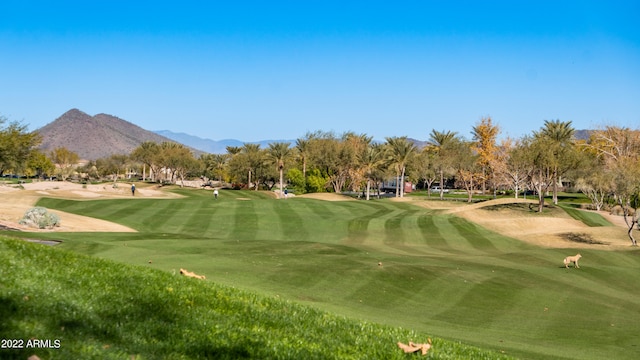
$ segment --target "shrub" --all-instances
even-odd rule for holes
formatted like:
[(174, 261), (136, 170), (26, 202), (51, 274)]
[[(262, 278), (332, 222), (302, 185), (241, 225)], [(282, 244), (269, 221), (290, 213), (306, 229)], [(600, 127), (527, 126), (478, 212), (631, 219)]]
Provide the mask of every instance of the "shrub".
[(307, 179), (307, 192), (311, 193), (324, 192), (326, 191), (326, 185), (329, 179), (322, 176), (319, 170), (314, 169), (309, 172)]
[(301, 194), (306, 192), (306, 182), (302, 172), (298, 169), (290, 169), (287, 173), (287, 177), (289, 185), (293, 188), (296, 194)]
[[(619, 216), (623, 216), (624, 214), (624, 210), (620, 205), (616, 205), (610, 209), (610, 214)], [(635, 214), (635, 209), (630, 207), (626, 207), (627, 211), (627, 215), (628, 213), (631, 217), (632, 216)]]
[(56, 214), (48, 212), (47, 208), (41, 207), (35, 207), (26, 211), (23, 217), (19, 222), (20, 224), (25, 225), (31, 227), (42, 229), (50, 229), (56, 226), (60, 226), (60, 219)]

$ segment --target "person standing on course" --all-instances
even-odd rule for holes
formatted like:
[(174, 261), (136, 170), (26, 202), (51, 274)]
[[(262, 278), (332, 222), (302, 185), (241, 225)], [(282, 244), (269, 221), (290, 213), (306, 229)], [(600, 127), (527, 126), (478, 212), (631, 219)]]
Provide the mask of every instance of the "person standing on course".
[(218, 189), (214, 189), (214, 198), (217, 199), (218, 197)]
[(135, 184), (132, 183), (131, 188), (132, 196), (135, 196)]

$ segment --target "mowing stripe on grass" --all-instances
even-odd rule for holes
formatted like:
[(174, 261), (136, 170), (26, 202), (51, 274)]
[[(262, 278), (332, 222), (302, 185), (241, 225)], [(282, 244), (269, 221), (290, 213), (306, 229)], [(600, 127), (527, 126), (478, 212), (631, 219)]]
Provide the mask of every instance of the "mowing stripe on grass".
[(560, 207), (568, 214), (573, 218), (582, 222), (588, 226), (592, 227), (609, 226), (614, 226), (613, 224), (597, 213), (583, 210), (576, 209), (570, 206), (565, 204), (561, 204)]
[[(140, 206), (140, 203), (136, 202), (129, 202), (125, 200), (115, 201), (112, 198), (107, 200), (95, 200), (100, 205), (102, 205), (102, 208), (94, 210), (100, 212), (101, 216), (100, 218), (106, 220), (120, 223), (124, 223), (122, 221), (129, 218), (129, 211), (125, 210), (130, 206)], [(85, 213), (80, 215), (86, 215)]]
[(334, 218), (334, 213), (335, 209), (333, 208), (330, 210), (328, 206), (325, 205), (323, 201), (319, 200), (311, 199), (301, 199), (303, 198), (298, 199), (294, 198), (293, 200), (298, 203), (302, 203), (305, 207), (313, 212), (317, 216), (324, 220), (326, 220)]
[[(132, 224), (138, 224), (137, 218), (140, 216), (145, 216), (147, 215), (144, 202), (136, 201), (124, 201), (115, 202), (110, 201), (103, 204), (104, 209), (103, 214), (105, 220), (127, 225)], [(148, 204), (153, 204), (153, 202), (149, 202)]]
[(404, 229), (402, 225), (404, 219), (408, 218), (414, 214), (418, 212), (418, 210), (410, 210), (408, 211), (404, 211), (391, 217), (386, 220), (384, 224), (385, 230), (385, 238), (384, 243), (389, 246), (400, 245), (407, 243), (406, 235)]
[(496, 253), (498, 250), (491, 240), (490, 240), (485, 236), (486, 230), (480, 228), (476, 225), (462, 218), (456, 217), (452, 217), (450, 220), (451, 224), (456, 227), (462, 237), (466, 239), (473, 248), (489, 253)]
[(81, 211), (85, 211), (92, 212), (96, 208), (102, 205), (93, 201), (88, 201), (84, 203), (86, 204), (81, 204), (77, 201), (73, 200), (60, 199), (48, 198), (44, 197), (39, 199), (36, 204), (36, 206), (41, 206), (46, 208), (57, 209), (68, 212), (77, 214)]
[(418, 225), (422, 234), (422, 240), (428, 247), (433, 248), (444, 251), (456, 253), (461, 253), (457, 250), (451, 249), (445, 238), (436, 224), (437, 215), (430, 213), (428, 214), (420, 215), (418, 219), (417, 225)]
[(187, 210), (191, 213), (181, 227), (179, 232), (184, 233), (192, 234), (196, 236), (208, 237), (209, 228), (214, 223), (213, 219), (219, 207), (212, 206), (211, 202), (214, 200), (208, 199), (198, 201), (193, 201), (194, 205)]
[[(368, 223), (366, 244), (369, 244), (379, 246), (386, 246), (385, 242), (388, 235), (388, 228), (395, 221), (401, 221), (401, 219), (395, 219), (402, 211), (397, 209), (391, 202), (384, 201), (379, 203), (378, 201), (379, 207), (375, 207), (376, 211), (372, 211), (374, 208), (366, 206), (358, 211), (357, 214), (368, 214), (363, 217), (368, 217), (371, 219)], [(391, 223), (387, 224), (390, 219)]]
[(515, 284), (510, 281), (496, 277), (477, 282), (467, 281), (469, 289), (456, 299), (452, 299), (448, 308), (443, 311), (439, 311), (434, 317), (434, 319), (458, 322), (466, 326), (477, 327), (485, 327), (489, 325), (506, 314), (514, 317), (513, 309), (517, 309), (519, 305), (516, 300), (520, 291), (524, 288)]
[(305, 222), (301, 216), (298, 213), (300, 207), (298, 206), (294, 209), (288, 200), (280, 200), (272, 203), (274, 211), (278, 217), (282, 233), (285, 238), (303, 240), (307, 240), (309, 235), (305, 228)]
[(183, 217), (181, 213), (186, 206), (190, 204), (190, 201), (172, 200), (157, 200), (152, 203), (146, 217), (141, 217), (138, 221), (144, 226), (145, 230), (150, 230), (155, 232), (176, 233), (180, 227)]
[[(36, 206), (40, 206), (52, 209), (58, 209), (67, 212), (80, 215), (85, 215), (89, 214), (100, 213), (100, 211), (113, 205), (113, 203), (109, 200), (102, 200), (84, 201), (49, 198), (40, 198), (36, 204)], [(106, 220), (105, 216), (95, 217)]]
[(234, 200), (239, 200), (243, 201), (250, 200), (263, 200), (267, 199), (271, 200), (274, 198), (268, 195), (263, 192), (250, 190), (250, 191), (227, 190), (219, 192), (227, 197), (228, 196)]
[(465, 220), (458, 217), (454, 215), (446, 216), (445, 221), (439, 223), (441, 227), (440, 231), (444, 233), (449, 234), (449, 238), (446, 240), (451, 247), (456, 248), (463, 250), (468, 253), (474, 248), (472, 241), (475, 240), (469, 232), (466, 232), (462, 229), (458, 227), (461, 224), (468, 224)]
[(392, 212), (393, 210), (388, 207), (380, 205), (374, 205), (373, 208), (377, 210), (368, 214), (357, 217), (349, 220), (347, 226), (348, 236), (347, 243), (352, 244), (363, 244), (370, 236), (372, 231), (369, 227), (371, 222), (383, 218)]
[(424, 237), (427, 241), (428, 245), (448, 253), (459, 254), (468, 252), (470, 247), (466, 240), (458, 233), (454, 223), (451, 222), (452, 215), (433, 215), (422, 220), (425, 227), (423, 231)]
[(233, 224), (229, 238), (237, 240), (255, 240), (258, 230), (258, 224), (259, 218), (254, 208), (254, 200), (242, 200), (232, 202), (233, 206)]

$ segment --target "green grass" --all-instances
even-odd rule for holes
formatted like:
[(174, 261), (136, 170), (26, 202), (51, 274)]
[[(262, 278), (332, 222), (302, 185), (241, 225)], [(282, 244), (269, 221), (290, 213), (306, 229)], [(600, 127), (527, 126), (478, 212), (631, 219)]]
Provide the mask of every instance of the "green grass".
[[(426, 342), (427, 335), (404, 329), (351, 320), (275, 297), (267, 297), (210, 282), (205, 282), (146, 267), (126, 265), (22, 241), (0, 237), (0, 317), (0, 338), (22, 341), (22, 345), (33, 339), (49, 340), (47, 348), (0, 349), (0, 359), (24, 359), (35, 354), (44, 359), (276, 359), (404, 359), (408, 357), (395, 345), (397, 341)], [(507, 359), (502, 356), (454, 342), (434, 338), (430, 359), (472, 358), (477, 359)]]
[(608, 226), (612, 226), (614, 225), (599, 214), (595, 212), (586, 211), (578, 209), (573, 206), (565, 204), (561, 204), (560, 207), (568, 214), (575, 219), (580, 221), (587, 225), (593, 227)]
[[(433, 335), (524, 358), (634, 359), (640, 357), (640, 341), (636, 335), (640, 330), (640, 292), (636, 279), (640, 264), (638, 250), (614, 251), (539, 248), (496, 234), (460, 218), (389, 200), (330, 202), (298, 198), (275, 200), (261, 193), (246, 191), (222, 191), (218, 200), (213, 200), (210, 192), (179, 190), (184, 199), (133, 199), (77, 201), (43, 198), (38, 205), (114, 221), (137, 229), (139, 233), (23, 233), (19, 236), (65, 240), (59, 248), (117, 261), (172, 272), (182, 267), (206, 275), (211, 282), (304, 304), (342, 316)], [(562, 264), (563, 257), (582, 252), (581, 269), (565, 269)]]

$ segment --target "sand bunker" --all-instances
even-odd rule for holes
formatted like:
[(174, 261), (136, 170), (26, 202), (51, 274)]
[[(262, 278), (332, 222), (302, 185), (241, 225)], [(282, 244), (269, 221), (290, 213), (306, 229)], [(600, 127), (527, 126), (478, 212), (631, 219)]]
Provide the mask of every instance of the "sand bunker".
[[(507, 207), (489, 210), (486, 208), (498, 205), (531, 203), (535, 210), (538, 200), (526, 199), (503, 198), (471, 204), (460, 203), (445, 209), (444, 213), (454, 214), (486, 228), (500, 234), (540, 246), (555, 248), (563, 248), (588, 247), (600, 249), (611, 249), (630, 246), (630, 242), (626, 233), (627, 229), (621, 216), (613, 216), (606, 212), (598, 212), (615, 226), (599, 227), (590, 227), (562, 212), (557, 212), (552, 216), (525, 210), (515, 210)], [(432, 209), (438, 207), (441, 201), (416, 201), (415, 204)], [(585, 243), (568, 240), (571, 238), (585, 239)]]
[[(40, 197), (51, 197), (81, 200), (115, 198), (131, 198), (130, 188), (128, 184), (122, 183), (115, 187), (111, 184), (91, 185), (84, 185), (65, 182), (56, 182), (44, 181), (24, 184), (20, 186), (0, 184), (0, 195), (2, 199), (0, 203), (0, 227), (32, 232), (45, 231), (68, 232), (134, 232), (135, 230), (125, 226), (102, 220), (68, 213), (56, 210), (51, 210), (61, 218), (61, 226), (50, 230), (41, 230), (26, 227), (18, 223), (26, 211), (34, 206)], [(179, 197), (177, 195), (150, 187), (136, 187), (136, 198), (150, 198)]]

